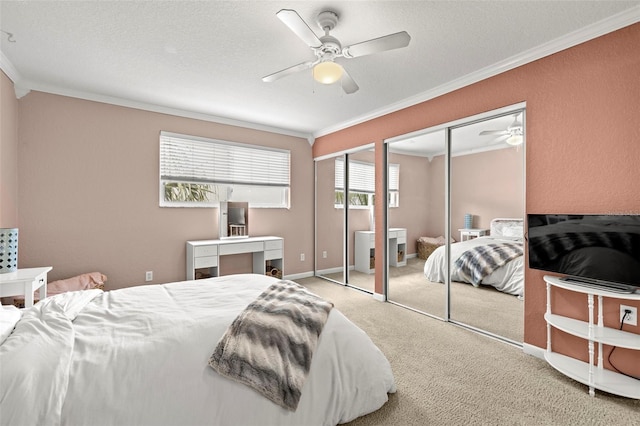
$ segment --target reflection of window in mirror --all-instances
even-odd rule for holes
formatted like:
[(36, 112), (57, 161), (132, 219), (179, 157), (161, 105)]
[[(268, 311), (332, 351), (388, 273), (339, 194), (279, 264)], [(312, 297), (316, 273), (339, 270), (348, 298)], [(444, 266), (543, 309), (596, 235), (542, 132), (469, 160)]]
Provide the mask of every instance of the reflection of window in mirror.
[(248, 228), (248, 202), (220, 202), (220, 217), (219, 221), (220, 227), (220, 238), (244, 237), (248, 237), (249, 233)]
[[(374, 206), (375, 198), (375, 164), (372, 163), (350, 160), (349, 165), (349, 206), (352, 208), (368, 208)], [(336, 158), (335, 163), (335, 208), (344, 208), (344, 158)], [(390, 189), (389, 202), (389, 207), (398, 207), (399, 199), (399, 164), (389, 164), (389, 185)]]

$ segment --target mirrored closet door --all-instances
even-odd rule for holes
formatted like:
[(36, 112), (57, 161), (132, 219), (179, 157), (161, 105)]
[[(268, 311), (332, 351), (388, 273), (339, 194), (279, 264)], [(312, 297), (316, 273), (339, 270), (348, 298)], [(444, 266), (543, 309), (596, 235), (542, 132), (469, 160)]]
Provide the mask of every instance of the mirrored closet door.
[(524, 181), (524, 111), (520, 110), (505, 115), (451, 128), (450, 139), (452, 154), (450, 162), (450, 187), (451, 235), (458, 242), (451, 245), (452, 266), (450, 292), (450, 319), (515, 342), (522, 342), (524, 326), (523, 317), (524, 274), (523, 255)]
[[(386, 144), (388, 155), (387, 166), (391, 177), (394, 162), (400, 164), (399, 207), (388, 206), (389, 228), (406, 227), (408, 252), (406, 269), (389, 267), (387, 293), (390, 301), (429, 315), (460, 324), (517, 344), (523, 342), (523, 311), (524, 268), (522, 255), (524, 203), (524, 105), (518, 105), (391, 139)], [(509, 259), (492, 270), (477, 267), (487, 260), (479, 260), (483, 253), (499, 258), (507, 252)], [(389, 199), (394, 196), (390, 177)]]
[(347, 279), (346, 275), (344, 250), (345, 222), (345, 209), (339, 208), (341, 188), (336, 189), (336, 175), (341, 176), (344, 171), (335, 169), (345, 162), (345, 155), (315, 161), (316, 186), (315, 193), (316, 213), (315, 217), (316, 235), (315, 239), (316, 243), (315, 275), (340, 283), (345, 284)]
[[(388, 143), (388, 163), (389, 199), (388, 212), (389, 240), (388, 299), (397, 303), (440, 318), (445, 318), (446, 289), (443, 276), (441, 281), (424, 279), (424, 260), (440, 244), (444, 242), (446, 226), (445, 217), (445, 172), (446, 158), (445, 129), (435, 131), (418, 132)], [(405, 246), (404, 253), (392, 250), (397, 247), (398, 234), (404, 235)], [(394, 255), (399, 259), (405, 258), (403, 262), (394, 263)]]
[(331, 281), (355, 287), (370, 292), (374, 292), (375, 276), (375, 250), (374, 241), (375, 237), (374, 226), (375, 165), (374, 150), (372, 145), (341, 155), (316, 161), (316, 275)]
[(375, 184), (375, 158), (373, 149), (367, 149), (348, 154), (348, 190), (347, 217), (348, 229), (347, 236), (349, 252), (349, 262), (350, 268), (347, 284), (354, 287), (373, 293), (375, 285), (375, 260), (377, 253), (375, 245), (375, 225), (374, 206)]

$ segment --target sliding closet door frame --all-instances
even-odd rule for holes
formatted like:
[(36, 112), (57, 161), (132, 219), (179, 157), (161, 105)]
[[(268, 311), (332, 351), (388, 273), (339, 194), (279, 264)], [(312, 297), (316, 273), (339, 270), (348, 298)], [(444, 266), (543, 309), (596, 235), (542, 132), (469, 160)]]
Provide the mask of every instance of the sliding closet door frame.
[[(336, 284), (346, 286), (347, 284), (346, 279), (347, 275), (348, 263), (345, 263), (345, 258), (348, 259), (348, 255), (345, 255), (347, 246), (346, 237), (348, 235), (345, 227), (346, 225), (347, 218), (346, 207), (343, 217), (343, 232), (341, 237), (343, 244), (343, 282), (318, 274), (318, 260), (317, 256), (319, 252), (318, 241), (318, 189), (319, 185), (318, 180), (318, 162), (325, 160), (334, 160), (340, 157), (342, 157), (346, 165), (346, 153), (342, 152), (332, 154), (320, 157), (314, 159), (314, 242), (314, 276)], [(345, 166), (344, 175), (347, 175), (347, 170), (348, 166)], [(345, 187), (349, 186), (345, 183)], [(347, 190), (345, 189), (345, 195)]]
[[(526, 112), (526, 101), (484, 112), (449, 122), (433, 126), (384, 140), (384, 151), (383, 162), (384, 172), (388, 174), (388, 159), (389, 145), (394, 142), (402, 140), (414, 135), (418, 135), (441, 130), (445, 130), (445, 256), (446, 268), (445, 287), (445, 313), (444, 318), (389, 300), (388, 295), (389, 278), (388, 273), (388, 257), (386, 257), (383, 281), (384, 298), (390, 302), (425, 315), (451, 323), (495, 338), (502, 341), (522, 346), (522, 344), (492, 333), (451, 319), (451, 280), (450, 243), (452, 234), (451, 228), (451, 133), (453, 129), (488, 120), (496, 117), (510, 115), (517, 111), (521, 111), (523, 115), (523, 135), (524, 141), (522, 146), (525, 151), (523, 155), (524, 166), (526, 166)], [(389, 211), (388, 202), (384, 211), (385, 238), (388, 247), (388, 231), (387, 227)], [(524, 210), (526, 214), (526, 167), (523, 167), (524, 203)], [(388, 185), (386, 175), (383, 191), (384, 196), (388, 198)]]
[(382, 153), (383, 159), (382, 175), (383, 177), (383, 184), (382, 193), (386, 195), (381, 198), (385, 204), (384, 214), (382, 219), (383, 225), (382, 233), (383, 235), (382, 259), (386, 259), (383, 261), (382, 274), (382, 297), (383, 301), (388, 301), (388, 284), (389, 262), (388, 258), (389, 248), (388, 226), (389, 206), (388, 196), (389, 188), (389, 184), (388, 179), (389, 175), (388, 170), (388, 144), (384, 144), (384, 148)]
[(343, 220), (343, 266), (344, 264), (343, 273), (343, 283), (348, 286), (349, 282), (349, 213), (350, 197), (349, 172), (350, 166), (349, 159), (350, 161), (349, 153), (345, 153), (343, 157), (344, 159), (343, 179), (344, 185), (344, 197)]
[[(349, 250), (350, 246), (349, 241), (349, 155), (361, 151), (375, 149), (375, 143), (372, 143), (351, 149), (319, 157), (314, 159), (314, 180), (315, 184), (314, 191), (314, 276), (344, 286), (349, 286)], [(318, 162), (323, 160), (336, 159), (342, 157), (344, 166), (343, 174), (344, 190), (343, 229), (342, 239), (343, 253), (343, 280), (340, 282), (322, 275), (318, 275), (318, 267), (317, 254), (319, 253), (318, 244), (318, 225), (317, 221), (318, 217), (317, 211), (318, 207), (318, 185), (317, 172)], [(362, 291), (369, 292), (367, 290)]]
[[(383, 198), (387, 200), (385, 205), (383, 217), (384, 235), (385, 242), (384, 245), (383, 279), (383, 297), (385, 301), (433, 318), (443, 321), (447, 321), (447, 311), (443, 317), (407, 305), (393, 300), (389, 298), (389, 262), (388, 249), (389, 245), (388, 236), (388, 228), (390, 208), (388, 200), (389, 182), (389, 147), (393, 142), (414, 136), (419, 136), (437, 131), (444, 130), (445, 136), (445, 158), (448, 158), (447, 127), (446, 125), (439, 125), (384, 140), (383, 157)], [(448, 196), (448, 180), (446, 176), (448, 168), (448, 160), (445, 160), (445, 180), (444, 186), (445, 194), (445, 205), (447, 204)], [(445, 299), (448, 299), (448, 286), (449, 274), (447, 273), (445, 284)], [(446, 235), (448, 236), (448, 216), (445, 220)], [(448, 259), (449, 254), (448, 245), (445, 249), (445, 259)], [(448, 300), (445, 302), (448, 307)]]
[(451, 131), (451, 127), (447, 127), (445, 133), (445, 189), (445, 247), (445, 283), (445, 310), (444, 321), (450, 321), (451, 305), (450, 295), (451, 273), (451, 253), (450, 249), (451, 233)]
[[(526, 217), (526, 116), (526, 101), (518, 104), (470, 117), (465, 122), (457, 123), (448, 127), (447, 133), (448, 137), (447, 143), (449, 147), (448, 153), (450, 154), (450, 139), (452, 130), (496, 118), (512, 115), (517, 112), (522, 113), (523, 137), (523, 141), (521, 146), (523, 150), (523, 165), (522, 169), (523, 189), (523, 213)], [(523, 347), (523, 342), (515, 341), (509, 338), (492, 332), (451, 318), (450, 313), (450, 263), (449, 258), (447, 258), (447, 322), (476, 332), (506, 343), (519, 347)], [(451, 193), (451, 174), (447, 176), (448, 197), (448, 206), (450, 209)], [(450, 254), (449, 250), (450, 248), (449, 240), (450, 232), (450, 218), (448, 218), (447, 232), (449, 232), (447, 239), (447, 253)], [(450, 169), (450, 160), (447, 163)]]

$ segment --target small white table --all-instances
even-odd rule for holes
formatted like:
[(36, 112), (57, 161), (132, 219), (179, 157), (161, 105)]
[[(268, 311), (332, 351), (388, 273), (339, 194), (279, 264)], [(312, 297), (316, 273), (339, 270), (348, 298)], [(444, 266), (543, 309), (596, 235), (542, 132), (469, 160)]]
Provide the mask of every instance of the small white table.
[(41, 267), (37, 268), (29, 268), (19, 269), (14, 272), (0, 274), (0, 297), (15, 296), (24, 296), (25, 300), (25, 309), (34, 305), (34, 291), (39, 289), (40, 300), (43, 300), (47, 295), (47, 273), (52, 270), (52, 267)]
[(196, 269), (208, 269), (207, 275), (213, 277), (220, 276), (219, 261), (221, 256), (239, 254), (253, 254), (253, 273), (266, 275), (268, 264), (271, 269), (275, 268), (283, 273), (283, 246), (284, 242), (283, 238), (274, 236), (258, 237), (226, 238), (228, 239), (187, 241), (186, 246), (186, 280), (196, 280)]
[(460, 241), (464, 241), (482, 236), (488, 235), (489, 229), (473, 228), (461, 228), (463, 229), (458, 229), (460, 233)]
[[(355, 231), (354, 244), (354, 269), (360, 272), (371, 274), (375, 272), (374, 264), (375, 260), (375, 231)], [(389, 228), (388, 233), (388, 260), (389, 266), (398, 267), (406, 266), (406, 238), (407, 232), (406, 228)]]

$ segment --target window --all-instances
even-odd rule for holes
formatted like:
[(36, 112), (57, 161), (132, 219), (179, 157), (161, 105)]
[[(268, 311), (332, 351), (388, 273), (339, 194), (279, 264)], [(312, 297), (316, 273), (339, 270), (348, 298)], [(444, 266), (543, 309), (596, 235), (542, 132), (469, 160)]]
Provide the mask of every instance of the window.
[[(375, 183), (375, 164), (349, 160), (349, 206), (352, 208), (366, 208), (374, 205)], [(344, 158), (337, 158), (335, 161), (335, 208), (341, 208), (344, 206)], [(398, 207), (399, 199), (399, 164), (389, 164), (389, 207)]]
[(251, 207), (289, 208), (290, 176), (290, 151), (285, 150), (161, 132), (160, 137), (160, 206), (169, 207), (217, 207), (220, 201), (239, 201), (248, 202)]

